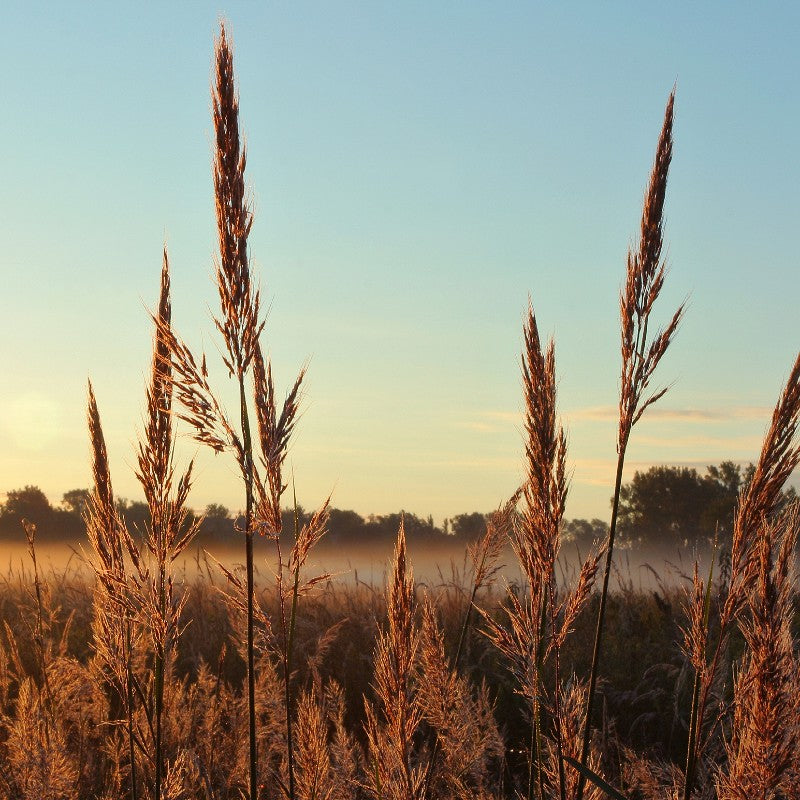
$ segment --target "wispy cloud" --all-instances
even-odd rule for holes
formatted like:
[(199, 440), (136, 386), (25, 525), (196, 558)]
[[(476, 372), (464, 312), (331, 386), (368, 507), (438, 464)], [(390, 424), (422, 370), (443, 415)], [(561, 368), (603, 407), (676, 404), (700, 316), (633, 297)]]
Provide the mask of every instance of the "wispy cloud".
[(467, 418), (454, 419), (452, 425), (458, 428), (479, 433), (492, 433), (507, 432), (522, 425), (522, 412), (516, 412), (497, 410), (489, 410), (475, 413)]
[[(578, 458), (571, 462), (572, 471), (572, 485), (578, 485), (612, 487), (616, 468), (616, 459), (607, 459)], [(714, 454), (704, 458), (683, 459), (677, 458), (630, 460), (626, 461), (624, 472), (624, 481), (629, 481), (633, 476), (635, 472), (644, 472), (655, 466), (683, 467), (697, 470), (700, 474), (704, 474), (708, 466), (715, 463)], [(743, 468), (758, 458), (758, 449), (752, 449), (753, 457), (737, 458), (731, 458), (726, 456), (724, 460), (732, 461)], [(794, 481), (800, 480), (800, 469)]]
[[(722, 423), (737, 420), (746, 420), (763, 421), (769, 418), (772, 408), (765, 406), (746, 406), (710, 408), (673, 408), (656, 406), (648, 409), (646, 413), (646, 419), (695, 424)], [(567, 410), (563, 413), (566, 420), (577, 422), (588, 421), (616, 421), (619, 413), (617, 406), (594, 406)]]
[(761, 447), (762, 439), (761, 435), (716, 436), (705, 434), (688, 434), (679, 436), (662, 436), (640, 435), (636, 440), (636, 444), (654, 448), (671, 450), (678, 449), (683, 451), (700, 449), (709, 453), (710, 456), (717, 452), (727, 453), (744, 451), (753, 453), (753, 457), (756, 457)]
[(471, 457), (435, 460), (425, 462), (425, 467), (467, 470), (498, 470), (510, 473), (521, 473), (522, 469), (520, 459), (513, 457), (494, 457)]
[(453, 423), (455, 427), (462, 429), (480, 433), (495, 433), (498, 429), (497, 425), (489, 422), (476, 420), (466, 420), (464, 421), (456, 421)]
[[(763, 406), (733, 406), (731, 407), (695, 408), (650, 407), (646, 413), (645, 420), (694, 425), (720, 424), (740, 421), (750, 421), (766, 423), (772, 411), (771, 407)], [(522, 411), (496, 410), (488, 410), (474, 413), (467, 417), (458, 418), (451, 421), (454, 427), (477, 433), (493, 434), (520, 428), (523, 422)], [(567, 424), (589, 422), (616, 422), (618, 418), (618, 407), (609, 405), (567, 409), (562, 412), (563, 421)]]
[(572, 484), (579, 485), (608, 486), (613, 483), (616, 466), (616, 461), (611, 459), (597, 459), (579, 458), (569, 463), (572, 468)]

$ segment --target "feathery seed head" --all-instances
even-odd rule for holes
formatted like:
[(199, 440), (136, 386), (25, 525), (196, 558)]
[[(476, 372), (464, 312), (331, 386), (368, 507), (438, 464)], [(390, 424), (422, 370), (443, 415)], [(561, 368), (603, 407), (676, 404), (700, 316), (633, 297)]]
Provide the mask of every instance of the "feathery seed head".
[(527, 553), (522, 559), (532, 583), (537, 582), (536, 572), (540, 576), (549, 572), (558, 551), (559, 529), (564, 510), (567, 492), (566, 469), (566, 437), (561, 426), (557, 424), (556, 404), (555, 353), (552, 339), (543, 352), (533, 308), (529, 305), (524, 331), (525, 348), (521, 364), (525, 402), (526, 462), (527, 479), (523, 489), (525, 508), (523, 515), (523, 549)]
[(248, 255), (248, 238), (252, 223), (252, 215), (246, 198), (244, 174), (246, 162), (245, 148), (241, 145), (238, 118), (239, 108), (233, 68), (233, 54), (224, 24), (222, 24), (215, 48), (215, 72), (212, 93), (213, 117), (215, 129), (215, 148), (213, 169), (219, 248), (216, 274), (221, 304), (222, 318), (215, 321), (223, 337), (229, 354), (225, 362), (231, 374), (241, 378), (249, 365), (257, 339), (263, 327), (259, 320), (260, 292), (252, 286)]
[(139, 443), (137, 476), (142, 486), (151, 509), (161, 504), (171, 482), (171, 472), (170, 463), (173, 443), (172, 420), (171, 412), (173, 391), (172, 366), (170, 355), (171, 311), (169, 265), (167, 250), (165, 246), (163, 254), (159, 300), (157, 313), (153, 315), (156, 322), (155, 326), (153, 356), (149, 386), (146, 393), (147, 407), (147, 417), (144, 441)]
[(665, 394), (666, 389), (661, 389), (644, 399), (644, 393), (659, 362), (673, 339), (684, 312), (683, 303), (676, 311), (667, 326), (648, 341), (648, 325), (651, 311), (664, 283), (666, 267), (662, 259), (663, 243), (663, 213), (668, 173), (672, 155), (672, 135), (674, 100), (674, 90), (669, 98), (648, 187), (645, 196), (638, 247), (628, 251), (626, 282), (620, 296), (622, 370), (620, 402), (620, 419), (617, 444), (619, 453), (625, 449), (631, 428), (639, 420), (646, 409)]

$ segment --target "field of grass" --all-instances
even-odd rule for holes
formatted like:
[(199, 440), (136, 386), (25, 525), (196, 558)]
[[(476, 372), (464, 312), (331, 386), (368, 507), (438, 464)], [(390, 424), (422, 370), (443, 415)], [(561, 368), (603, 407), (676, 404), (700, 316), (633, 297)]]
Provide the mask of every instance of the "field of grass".
[[(38, 581), (29, 556), (27, 565), (7, 573), (0, 584), (0, 616), (4, 630), (0, 652), (0, 696), (3, 704), (0, 791), (10, 797), (128, 797), (131, 767), (124, 753), (125, 712), (93, 644), (97, 584), (84, 569), (45, 572)], [(176, 579), (181, 632), (167, 667), (164, 706), (167, 721), (162, 744), (169, 788), (162, 797), (237, 798), (246, 786), (246, 654), (243, 649), (245, 616), (228, 597), (231, 587), (213, 562), (205, 560)], [(620, 575), (609, 598), (600, 715), (594, 744), (601, 773), (630, 796), (669, 796), (661, 783), (649, 794), (635, 794), (643, 759), (665, 776), (686, 757), (693, 671), (684, 649), (689, 583), (668, 582), (654, 590), (640, 591), (629, 576)], [(379, 705), (373, 660), (387, 619), (386, 585), (351, 581), (326, 580), (304, 599), (297, 617), (291, 684), (296, 714), (311, 697), (324, 718), (323, 748), (333, 749), (336, 736), (347, 741), (314, 765), (320, 785), (315, 792), (302, 788), (307, 777), (298, 777), (297, 797), (372, 797), (365, 709)], [(457, 673), (438, 675), (450, 695), (445, 701), (465, 729), (442, 747), (458, 754), (459, 774), (447, 776), (447, 760), (442, 763), (427, 796), (511, 796), (527, 793), (530, 719), (509, 665), (485, 634), (486, 624), (477, 623), (466, 636)], [(280, 640), (275, 635), (281, 613), (275, 586), (261, 577), (256, 601), (271, 629), (258, 653), (256, 691), (264, 797), (280, 796), (287, 772)], [(457, 570), (414, 588), (411, 598), (417, 647), (432, 649), (424, 614), (431, 604), (447, 660), (453, 661), (470, 596), (470, 575)], [(579, 612), (559, 656), (566, 692), (585, 683), (591, 667), (591, 643), (599, 600), (596, 592)], [(152, 748), (153, 657), (140, 638), (134, 677), (143, 696), (134, 716), (137, 743), (141, 743), (139, 797), (152, 796), (152, 765), (145, 754)], [(422, 690), (433, 649), (409, 670), (409, 702), (422, 713), (412, 737), (412, 764), (427, 763), (433, 738), (444, 731)], [(474, 604), (502, 625), (509, 603), (504, 582), (496, 582), (478, 592)], [(745, 641), (736, 634), (730, 642), (730, 659), (741, 660)], [(541, 684), (552, 687), (555, 677), (552, 660), (544, 665)], [(306, 717), (297, 730), (299, 753), (307, 743)], [(712, 609), (724, 598), (725, 587), (716, 582)], [(487, 717), (473, 716), (484, 691)], [(721, 701), (733, 701), (731, 684), (721, 687)], [(794, 638), (800, 631), (800, 614), (794, 609)], [(712, 611), (711, 629), (719, 625), (718, 613)], [(549, 708), (543, 728), (552, 727)]]
[[(329, 516), (328, 502), (303, 519), (295, 512), (291, 538), (281, 537), (284, 507), (295, 507), (283, 465), (297, 417), (303, 370), (280, 402), (260, 339), (264, 324), (259, 287), (250, 280), (248, 240), (253, 217), (247, 200), (232, 52), (224, 25), (216, 45), (212, 101), (215, 135), (213, 170), (219, 244), (215, 270), (221, 305), (215, 322), (227, 371), (239, 392), (235, 417), (224, 412), (202, 354), (192, 353), (172, 327), (169, 261), (164, 252), (144, 429), (134, 466), (150, 516), (141, 530), (129, 530), (115, 501), (98, 403), (89, 384), (88, 421), (94, 483), (85, 514), (90, 571), (47, 572), (39, 562), (35, 524), (22, 522), (29, 549), (25, 568), (9, 571), (0, 591), (0, 794), (20, 800), (81, 798), (307, 800), (521, 797), (532, 800), (800, 798), (800, 677), (794, 561), (800, 524), (800, 507), (782, 505), (782, 488), (800, 462), (800, 355), (776, 404), (757, 464), (740, 494), (725, 558), (694, 565), (681, 584), (644, 591), (624, 578), (613, 591), (617, 519), (625, 456), (636, 422), (665, 393), (651, 384), (684, 316), (680, 306), (659, 330), (651, 318), (665, 280), (662, 215), (672, 148), (674, 92), (669, 98), (645, 198), (638, 243), (629, 251), (620, 302), (621, 361), (616, 483), (608, 535), (571, 569), (563, 570), (560, 538), (568, 486), (567, 441), (557, 417), (555, 345), (541, 342), (532, 306), (526, 315), (521, 365), (524, 399), (525, 481), (468, 548), (465, 568), (451, 579), (415, 581), (401, 520), (386, 581), (341, 583), (312, 565)], [(186, 426), (198, 442), (232, 458), (242, 484), (241, 557), (201, 562), (191, 574), (180, 570), (201, 524), (189, 512), (192, 464), (181, 471), (174, 461), (175, 424)], [(257, 574), (255, 540), (270, 544), (270, 573)], [(514, 580), (500, 581), (500, 561), (513, 558)]]

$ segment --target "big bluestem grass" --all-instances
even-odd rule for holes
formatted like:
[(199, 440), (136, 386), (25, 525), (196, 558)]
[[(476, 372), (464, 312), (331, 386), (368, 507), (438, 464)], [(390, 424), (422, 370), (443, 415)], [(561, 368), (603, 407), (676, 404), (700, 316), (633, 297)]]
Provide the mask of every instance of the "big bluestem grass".
[[(617, 442), (617, 466), (610, 524), (606, 547), (606, 557), (589, 682), (580, 763), (586, 767), (589, 750), (597, 681), (599, 675), (608, 587), (612, 563), (626, 450), (633, 427), (647, 409), (666, 393), (665, 387), (648, 394), (651, 380), (658, 365), (675, 335), (684, 311), (682, 304), (664, 328), (654, 334), (650, 329), (650, 315), (664, 283), (666, 268), (663, 258), (663, 215), (668, 173), (672, 155), (672, 139), (674, 91), (669, 98), (648, 187), (645, 196), (638, 247), (628, 252), (626, 280), (620, 299), (622, 365)], [(586, 780), (582, 773), (578, 785), (578, 800), (582, 798)]]
[[(689, 800), (695, 785), (697, 769), (711, 738), (718, 729), (720, 714), (712, 711), (715, 691), (718, 687), (730, 635), (746, 610), (757, 617), (769, 599), (763, 592), (775, 592), (771, 575), (771, 553), (778, 549), (778, 539), (792, 540), (792, 530), (797, 518), (790, 517), (783, 531), (772, 523), (779, 508), (783, 486), (800, 462), (800, 445), (797, 441), (797, 431), (800, 424), (800, 354), (798, 356), (774, 410), (753, 476), (740, 492), (734, 522), (731, 556), (731, 570), (726, 593), (720, 602), (718, 635), (713, 643), (709, 644), (708, 607), (710, 586), (705, 587), (695, 576), (695, 588), (688, 604), (690, 624), (686, 637), (686, 649), (695, 672), (695, 677), (686, 760), (683, 799)], [(754, 593), (756, 585), (764, 588), (761, 597)], [(750, 642), (756, 641), (751, 619)], [(728, 791), (732, 791), (732, 784), (727, 783)]]
[(144, 534), (144, 545), (152, 563), (152, 572), (146, 571), (136, 583), (136, 599), (148, 633), (154, 661), (153, 687), (154, 769), (154, 800), (161, 800), (164, 774), (163, 735), (164, 691), (166, 665), (174, 648), (181, 610), (175, 598), (172, 565), (191, 541), (199, 526), (199, 521), (189, 522), (188, 496), (191, 485), (191, 463), (183, 475), (176, 477), (173, 463), (174, 441), (172, 413), (173, 388), (167, 336), (171, 323), (170, 281), (168, 256), (165, 248), (163, 256), (159, 300), (155, 315), (156, 323), (150, 380), (146, 395), (147, 413), (144, 436), (139, 443), (137, 477), (142, 487), (149, 508), (150, 522)]
[(130, 586), (125, 559), (127, 554), (135, 570), (141, 567), (139, 550), (130, 535), (115, 506), (107, 452), (98, 408), (91, 383), (89, 383), (87, 416), (92, 455), (93, 488), (87, 505), (86, 516), (87, 533), (93, 553), (92, 563), (96, 574), (97, 588), (95, 595), (94, 638), (95, 659), (100, 672), (110, 684), (117, 701), (117, 711), (111, 708), (112, 719), (120, 712), (124, 713), (127, 725), (129, 787), (132, 800), (138, 797), (137, 780), (136, 739), (134, 717), (135, 676), (133, 670), (133, 651), (136, 638), (133, 623), (135, 609), (130, 600)]
[[(224, 23), (216, 44), (212, 102), (215, 137), (213, 171), (219, 251), (215, 271), (222, 313), (214, 320), (225, 346), (223, 359), (230, 376), (236, 381), (239, 395), (239, 429), (224, 413), (208, 382), (205, 355), (198, 363), (189, 349), (164, 324), (159, 323), (175, 397), (183, 409), (177, 414), (194, 429), (195, 439), (217, 451), (231, 450), (236, 458), (244, 485), (245, 503), (242, 530), (245, 541), (246, 572), (245, 599), (247, 625), (246, 646), (249, 729), (249, 800), (258, 800), (258, 755), (256, 721), (256, 657), (253, 542), (256, 532), (273, 538), (279, 550), (279, 595), (284, 598), (284, 565), (280, 550), (281, 515), (280, 500), (286, 488), (282, 470), (297, 415), (304, 369), (299, 374), (280, 408), (276, 402), (271, 363), (263, 354), (259, 338), (264, 326), (260, 310), (260, 292), (250, 272), (248, 239), (253, 219), (245, 189), (246, 156), (239, 132), (239, 105), (233, 69), (233, 53)], [(282, 605), (281, 630), (283, 637), (287, 740), (289, 771), (289, 796), (294, 799), (294, 761), (291, 725), (291, 695), (290, 691), (291, 641), (298, 596), (300, 563), (324, 530), (325, 507), (314, 517), (316, 528), (299, 536), (289, 568), (294, 571), (289, 615)], [(248, 390), (248, 380), (252, 380), (252, 396)], [(259, 452), (260, 467), (256, 462), (254, 453)]]
[[(525, 579), (525, 594), (521, 597), (508, 592), (508, 622), (504, 625), (485, 613), (490, 638), (509, 660), (519, 685), (518, 691), (528, 704), (531, 723), (528, 763), (527, 798), (543, 800), (551, 795), (566, 799), (567, 784), (563, 753), (564, 710), (561, 701), (560, 652), (574, 620), (588, 599), (598, 567), (600, 551), (593, 553), (582, 566), (575, 588), (565, 599), (559, 600), (557, 593), (556, 566), (560, 545), (560, 530), (567, 494), (566, 461), (566, 436), (557, 421), (555, 359), (555, 349), (552, 341), (543, 349), (533, 311), (530, 303), (524, 329), (524, 349), (521, 364), (525, 405), (525, 452), (526, 480), (522, 488), (523, 510), (513, 530), (512, 544)], [(551, 656), (555, 679), (552, 693), (547, 691), (543, 678), (545, 662)], [(552, 701), (552, 732), (544, 731), (542, 706)], [(549, 777), (546, 765), (548, 748), (556, 764)], [(552, 748), (545, 743), (552, 734)]]

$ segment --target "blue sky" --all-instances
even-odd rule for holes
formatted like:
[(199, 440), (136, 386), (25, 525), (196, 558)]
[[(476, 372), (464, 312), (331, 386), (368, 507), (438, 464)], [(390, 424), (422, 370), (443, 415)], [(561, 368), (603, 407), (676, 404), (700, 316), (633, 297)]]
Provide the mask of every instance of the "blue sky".
[[(798, 348), (800, 276), (795, 238), (800, 174), (797, 153), (800, 12), (795, 4), (675, 3), (667, 9), (652, 4), (302, 3), (11, 5), (4, 11), (0, 207), (0, 327), (4, 379), (0, 385), (0, 491), (36, 483), (53, 499), (90, 481), (84, 414), (86, 378), (94, 380), (119, 495), (139, 497), (131, 466), (151, 345), (146, 308), (154, 303), (163, 241), (172, 254), (174, 323), (191, 345), (217, 352), (210, 316), (217, 300), (210, 275), (215, 243), (210, 166), (210, 64), (218, 18), (224, 14), (233, 32), (255, 218), (250, 248), (270, 307), (266, 340), (281, 387), (311, 359), (304, 410), (290, 457), (302, 503), (315, 505), (333, 488), (335, 505), (378, 514), (401, 508), (438, 519), (461, 511), (490, 510), (512, 492), (522, 475), (521, 394), (518, 363), (523, 315), (529, 293), (544, 333), (555, 336), (560, 399), (574, 473), (568, 516), (607, 516), (613, 473), (619, 364), (618, 293), (669, 91), (677, 83), (674, 157), (666, 207), (669, 278), (659, 306), (662, 320), (688, 295), (687, 318), (658, 375), (672, 390), (633, 433), (628, 472), (656, 463), (704, 464), (756, 458), (767, 417)], [(179, 456), (199, 459), (194, 504), (242, 504), (231, 461), (201, 452), (184, 439)]]

